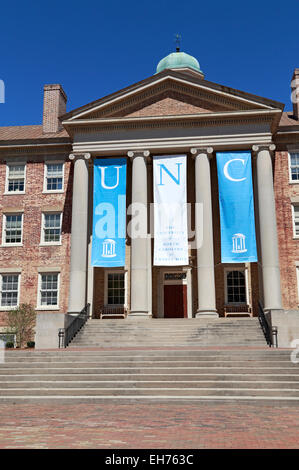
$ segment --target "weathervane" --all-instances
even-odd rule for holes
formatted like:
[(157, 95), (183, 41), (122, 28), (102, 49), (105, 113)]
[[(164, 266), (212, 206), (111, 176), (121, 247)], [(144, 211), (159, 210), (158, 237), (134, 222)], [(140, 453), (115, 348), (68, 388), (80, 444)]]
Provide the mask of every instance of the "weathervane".
[(180, 34), (176, 34), (175, 36), (176, 48), (176, 52), (180, 52), (181, 39), (181, 35)]

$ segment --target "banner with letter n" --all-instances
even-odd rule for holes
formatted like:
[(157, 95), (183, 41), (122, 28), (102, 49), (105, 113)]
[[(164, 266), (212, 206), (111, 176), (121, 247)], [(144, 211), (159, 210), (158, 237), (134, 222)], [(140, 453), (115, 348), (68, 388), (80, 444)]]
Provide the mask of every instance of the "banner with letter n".
[(186, 192), (186, 174), (187, 159), (186, 155), (178, 155), (176, 156), (153, 156), (153, 163), (154, 205), (154, 265), (161, 266), (176, 266), (189, 264), (188, 255), (188, 236), (187, 215)]
[(221, 259), (222, 263), (236, 263), (253, 262), (257, 261), (256, 239), (255, 228), (254, 204), (252, 178), (251, 153), (247, 151), (224, 153), (216, 153), (219, 193), (220, 216), (221, 238)]
[(92, 246), (91, 265), (101, 267), (120, 267), (125, 265), (126, 218), (126, 158), (105, 158), (94, 160), (94, 176), (93, 199), (93, 231)]

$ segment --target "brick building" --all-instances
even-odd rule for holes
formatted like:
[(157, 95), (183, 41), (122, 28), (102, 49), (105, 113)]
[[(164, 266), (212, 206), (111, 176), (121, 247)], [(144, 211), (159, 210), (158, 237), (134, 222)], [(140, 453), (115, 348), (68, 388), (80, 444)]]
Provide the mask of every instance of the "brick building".
[[(0, 253), (0, 327), (5, 328), (5, 312), (22, 302), (29, 302), (36, 308), (40, 329), (56, 338), (57, 327), (65, 325), (67, 313), (78, 313), (89, 302), (93, 318), (97, 318), (103, 305), (126, 305), (130, 317), (190, 317), (222, 316), (231, 309), (257, 316), (259, 300), (274, 323), (288, 325), (288, 341), (299, 334), (298, 305), (299, 247), (299, 104), (296, 99), (298, 68), (292, 78), (293, 110), (285, 113), (282, 103), (207, 81), (195, 58), (178, 51), (161, 60), (155, 75), (66, 114), (66, 95), (61, 85), (44, 85), (43, 125), (0, 127), (0, 220), (1, 230)], [(151, 218), (148, 210), (148, 237), (137, 242), (128, 236), (126, 242), (126, 263), (124, 267), (109, 269), (91, 266), (93, 199), (93, 160), (97, 157), (127, 156), (127, 206), (140, 200), (149, 206), (153, 201), (153, 182), (152, 155), (165, 155), (187, 154), (188, 199), (191, 206), (188, 223), (191, 232), (196, 232), (195, 201), (204, 203), (204, 244), (202, 249), (189, 248), (189, 265), (170, 267), (152, 266), (153, 243)], [(218, 189), (215, 151), (248, 150), (252, 152), (252, 159), (257, 241), (259, 263), (221, 264)]]

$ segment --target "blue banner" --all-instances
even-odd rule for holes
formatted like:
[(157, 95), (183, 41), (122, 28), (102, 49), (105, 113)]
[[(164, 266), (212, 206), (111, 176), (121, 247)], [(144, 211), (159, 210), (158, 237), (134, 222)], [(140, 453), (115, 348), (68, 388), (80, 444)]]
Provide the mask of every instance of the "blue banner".
[(236, 263), (253, 262), (257, 261), (254, 209), (253, 188), (252, 183), (251, 152), (236, 152), (226, 153), (217, 153), (217, 164), (219, 195), (220, 215), (221, 237), (221, 259), (222, 263)]
[(125, 265), (126, 218), (126, 158), (94, 159), (94, 177), (93, 200), (93, 229), (92, 248), (91, 265), (101, 267), (120, 267)]

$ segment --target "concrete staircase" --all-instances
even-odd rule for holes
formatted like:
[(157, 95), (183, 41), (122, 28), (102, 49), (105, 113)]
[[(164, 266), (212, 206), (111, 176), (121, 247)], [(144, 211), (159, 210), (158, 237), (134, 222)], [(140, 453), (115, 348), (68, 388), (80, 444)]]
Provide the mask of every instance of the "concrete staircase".
[(175, 347), (182, 346), (186, 347), (219, 346), (248, 346), (252, 347), (267, 346), (258, 318), (221, 318), (217, 319), (152, 319), (140, 320), (136, 319), (96, 320), (89, 320), (69, 346), (73, 347), (161, 347)]
[(92, 351), (73, 349), (45, 351), (6, 351), (5, 362), (0, 365), (0, 403), (78, 403), (131, 402), (168, 401), (189, 402), (201, 400), (226, 401), (283, 400), (298, 406), (299, 398), (299, 364), (293, 364), (290, 359), (290, 351), (269, 348), (249, 349), (173, 349), (98, 350)]

